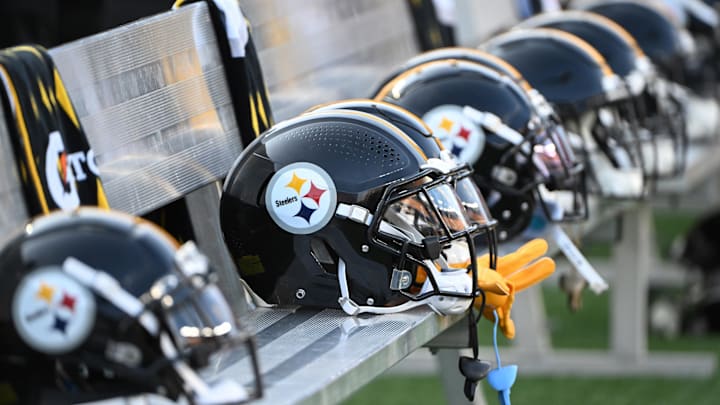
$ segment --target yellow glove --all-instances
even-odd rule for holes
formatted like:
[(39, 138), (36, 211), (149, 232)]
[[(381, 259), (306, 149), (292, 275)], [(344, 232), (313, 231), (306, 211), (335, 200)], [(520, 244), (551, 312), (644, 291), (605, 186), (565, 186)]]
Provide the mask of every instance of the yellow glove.
[[(496, 271), (489, 268), (489, 255), (483, 255), (477, 259), (478, 285), (485, 292), (486, 300), (483, 315), (488, 319), (494, 322), (493, 310), (497, 311), (501, 330), (507, 338), (513, 339), (515, 335), (515, 326), (510, 316), (515, 293), (523, 290), (542, 281), (553, 273), (555, 269), (555, 262), (550, 258), (542, 256), (547, 252), (548, 246), (546, 241), (542, 239), (535, 239), (526, 243), (514, 252), (498, 258)], [(482, 305), (482, 297), (477, 297), (474, 304), (477, 309)]]

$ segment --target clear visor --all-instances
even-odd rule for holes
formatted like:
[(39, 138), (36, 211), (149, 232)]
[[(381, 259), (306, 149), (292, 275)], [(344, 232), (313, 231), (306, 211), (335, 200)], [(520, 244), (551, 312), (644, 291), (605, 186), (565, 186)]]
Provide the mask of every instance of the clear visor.
[[(449, 184), (440, 184), (411, 195), (392, 203), (384, 213), (383, 221), (398, 230), (412, 242), (421, 245), (426, 237), (450, 237), (467, 229), (472, 222), (468, 217), (458, 196)], [(381, 227), (380, 231), (396, 235), (397, 233)]]
[(491, 215), (486, 203), (480, 191), (474, 181), (469, 176), (458, 179), (455, 188), (458, 196), (463, 206), (470, 221), (482, 228), (490, 225), (493, 223)]
[[(448, 182), (422, 189), (389, 205), (383, 215), (379, 230), (380, 234), (397, 239), (403, 239), (420, 248), (429, 246), (428, 240), (434, 239), (439, 242), (439, 257), (421, 257), (425, 260), (433, 260), (436, 266), (444, 270), (468, 267), (473, 255), (472, 248), (464, 237), (477, 229), (476, 224), (488, 223), (490, 217), (481, 196), (472, 182), (459, 181), (458, 186), (465, 195), (465, 203), (461, 202), (458, 194)], [(472, 214), (465, 209), (470, 206)]]

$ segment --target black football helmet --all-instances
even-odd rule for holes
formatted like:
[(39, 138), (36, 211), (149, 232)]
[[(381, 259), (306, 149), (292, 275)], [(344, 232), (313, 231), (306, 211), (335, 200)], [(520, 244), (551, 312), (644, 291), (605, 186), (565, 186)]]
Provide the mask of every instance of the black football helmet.
[[(311, 112), (342, 110), (361, 111), (385, 120), (397, 126), (413, 141), (419, 146), (428, 158), (441, 160), (449, 163), (453, 168), (449, 173), (460, 200), (470, 219), (482, 231), (475, 237), (477, 253), (487, 246), (488, 256), (488, 268), (496, 269), (497, 253), (495, 227), (496, 222), (491, 216), (481, 193), (471, 177), (472, 169), (468, 164), (457, 162), (420, 118), (401, 107), (381, 101), (366, 99), (349, 99), (317, 106), (310, 109)], [(484, 370), (489, 370), (491, 366), (489, 362), (479, 359), (477, 332), (477, 323), (481, 317), (482, 310), (477, 316), (472, 309), (468, 314), (468, 346), (473, 349), (473, 357), (461, 357), (459, 364), (460, 371), (467, 378), (465, 393), (471, 401), (474, 394), (473, 383), (484, 376)], [(469, 268), (461, 251), (459, 255), (451, 249), (447, 249), (441, 254), (451, 268)]]
[[(467, 214), (453, 186), (452, 166), (438, 158), (428, 158), (420, 147), (395, 125), (373, 115), (357, 111), (339, 110), (308, 113), (276, 125), (247, 147), (232, 167), (224, 185), (220, 208), (221, 226), (227, 246), (244, 280), (263, 299), (276, 304), (339, 308), (351, 315), (362, 313), (393, 313), (426, 304), (441, 314), (460, 313), (468, 309), (476, 293), (475, 247), (473, 239), (481, 229)], [(451, 268), (443, 254), (452, 250), (455, 263), (468, 263), (461, 269)]]
[(567, 32), (581, 38), (597, 50), (604, 58), (614, 73), (624, 79), (633, 100), (632, 111), (623, 111), (630, 116), (625, 119), (638, 119), (640, 123), (637, 127), (645, 172), (653, 181), (661, 177), (672, 177), (682, 172), (684, 168), (684, 160), (687, 143), (683, 116), (678, 105), (664, 92), (665, 88), (652, 63), (645, 55), (631, 35), (615, 22), (599, 14), (576, 10), (557, 13), (542, 14), (531, 18), (519, 24), (517, 28), (552, 28)]
[[(482, 50), (460, 47), (447, 47), (426, 52), (410, 59), (399, 68), (394, 71), (385, 79), (383, 87), (402, 73), (429, 62), (452, 59), (473, 62), (492, 69), (512, 79), (525, 92), (528, 99), (533, 107), (534, 111), (546, 133), (550, 134), (558, 147), (565, 151), (567, 163), (571, 169), (567, 173), (573, 173), (578, 179), (567, 184), (584, 184), (584, 170), (583, 165), (573, 152), (559, 118), (551, 106), (540, 92), (533, 88), (513, 66), (496, 56)], [(562, 220), (571, 221), (585, 218), (587, 212), (571, 212), (567, 210)], [(545, 215), (535, 215), (533, 228), (539, 228), (530, 233), (535, 233), (542, 230), (547, 219)], [(379, 93), (382, 87), (375, 93)], [(580, 190), (584, 191), (584, 186)]]
[(392, 71), (381, 83), (373, 95), (377, 94), (392, 80), (401, 74), (420, 65), (430, 62), (442, 60), (453, 59), (473, 62), (487, 67), (509, 77), (517, 83), (527, 94), (535, 108), (537, 113), (546, 123), (546, 125), (558, 125), (558, 120), (552, 108), (542, 95), (542, 94), (532, 87), (514, 67), (500, 58), (487, 52), (477, 49), (461, 47), (448, 47), (433, 50), (422, 53), (410, 59), (406, 62)]
[[(527, 94), (513, 79), (487, 67), (468, 61), (452, 59), (431, 62), (414, 67), (394, 78), (376, 95), (376, 99), (398, 105), (420, 116), (451, 153), (459, 160), (470, 164), (474, 171), (473, 177), (487, 199), (492, 216), (498, 221), (497, 230), (499, 240), (504, 241), (523, 232), (532, 221), (536, 202), (548, 218), (555, 220), (574, 220), (586, 218), (586, 211), (582, 165), (575, 161), (563, 133), (547, 130)], [(571, 209), (561, 210), (544, 189), (551, 191), (570, 190), (572, 195)]]
[[(191, 242), (181, 246), (161, 229), (147, 221), (115, 212), (89, 208), (69, 212), (58, 212), (31, 220), (0, 252), (0, 268), (4, 278), (0, 288), (0, 382), (9, 383), (20, 403), (43, 403), (48, 400), (60, 403), (95, 401), (113, 397), (155, 393), (174, 399), (184, 397), (192, 404), (240, 403), (260, 396), (261, 388), (253, 341), (247, 333), (239, 328), (232, 311), (220, 290), (215, 284), (216, 276), (208, 266), (208, 261)], [(228, 378), (207, 383), (201, 376), (203, 369), (228, 349), (251, 360), (248, 373), (255, 381), (248, 387)]]
[[(646, 196), (647, 188), (644, 179), (643, 163), (637, 140), (636, 120), (626, 120), (623, 111), (628, 111), (632, 100), (624, 81), (614, 74), (601, 55), (586, 42), (576, 36), (559, 30), (543, 28), (539, 29), (514, 30), (489, 40), (483, 48), (509, 62), (522, 73), (529, 83), (540, 91), (555, 108), (567, 129), (579, 137), (574, 145), (581, 145), (593, 180), (593, 192), (609, 197), (630, 198), (640, 198)], [(544, 60), (543, 66), (538, 66), (537, 60)]]
[(707, 86), (696, 93), (690, 90), (693, 86), (691, 71), (703, 68), (702, 56), (698, 55), (692, 36), (673, 19), (669, 11), (655, 3), (624, 0), (598, 3), (588, 7), (589, 11), (600, 14), (618, 23), (635, 38), (639, 45), (668, 80), (658, 82), (657, 88), (658, 93), (666, 94), (672, 108), (682, 113), (671, 112), (675, 117), (683, 122), (686, 136), (690, 141), (703, 140), (716, 137), (720, 123), (720, 107), (715, 99), (717, 92), (715, 84)]
[(670, 80), (680, 83), (685, 83), (683, 69), (686, 59), (692, 57), (692, 45), (686, 42), (692, 40), (686, 32), (674, 22), (670, 16), (655, 4), (648, 2), (629, 0), (600, 1), (587, 7), (588, 11), (602, 15), (614, 21), (630, 33), (653, 62)]
[[(457, 193), (471, 221), (478, 226), (480, 233), (475, 239), (478, 254), (481, 247), (487, 247), (489, 258), (490, 267), (495, 268), (496, 256), (497, 252), (495, 230), (496, 221), (492, 217), (482, 194), (472, 178), (472, 168), (466, 163), (458, 162), (444, 147), (440, 140), (433, 135), (429, 127), (418, 117), (414, 114), (401, 107), (381, 101), (368, 99), (349, 99), (312, 107), (309, 112), (340, 110), (349, 110), (365, 112), (385, 120), (401, 129), (409, 138), (419, 146), (427, 157), (437, 159), (448, 162), (453, 168), (449, 173)], [(452, 257), (452, 252), (447, 251), (445, 259), (451, 267), (468, 267), (467, 263), (457, 263)]]

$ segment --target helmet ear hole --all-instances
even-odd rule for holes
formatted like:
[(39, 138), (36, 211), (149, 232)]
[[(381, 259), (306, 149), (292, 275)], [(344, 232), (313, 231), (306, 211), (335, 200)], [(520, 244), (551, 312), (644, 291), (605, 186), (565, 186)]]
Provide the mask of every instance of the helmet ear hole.
[(312, 238), (310, 242), (311, 254), (316, 261), (323, 269), (327, 273), (337, 275), (337, 267), (339, 256), (325, 241), (319, 238)]

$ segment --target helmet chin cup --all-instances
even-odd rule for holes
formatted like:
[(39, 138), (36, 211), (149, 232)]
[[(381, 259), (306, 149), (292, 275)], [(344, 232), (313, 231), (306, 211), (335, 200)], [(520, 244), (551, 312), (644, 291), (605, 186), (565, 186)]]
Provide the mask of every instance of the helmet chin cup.
[[(415, 301), (411, 300), (399, 305), (388, 307), (369, 306), (359, 305), (350, 298), (349, 286), (347, 280), (347, 271), (345, 262), (339, 258), (338, 269), (338, 279), (341, 295), (337, 300), (344, 312), (351, 316), (363, 313), (384, 314), (399, 313), (423, 305), (427, 305), (434, 311), (440, 315), (460, 314), (466, 312), (471, 303), (472, 285), (472, 278), (463, 270), (437, 271), (432, 261), (426, 260), (426, 271), (433, 273), (425, 281), (421, 289), (421, 294), (431, 292), (434, 288), (437, 293), (425, 299)], [(463, 294), (469, 297), (453, 297), (445, 294)], [(430, 281), (430, 277), (434, 278), (436, 286)]]
[[(445, 271), (441, 272), (433, 271), (433, 275), (438, 289), (443, 292), (466, 294), (469, 296), (472, 294), (472, 280), (464, 270), (454, 270), (450, 271)], [(471, 298), (455, 297), (444, 295), (434, 295), (427, 300), (429, 308), (441, 315), (446, 315), (461, 314), (467, 310), (470, 303)], [(431, 282), (427, 279), (423, 285), (423, 292), (432, 288)]]

